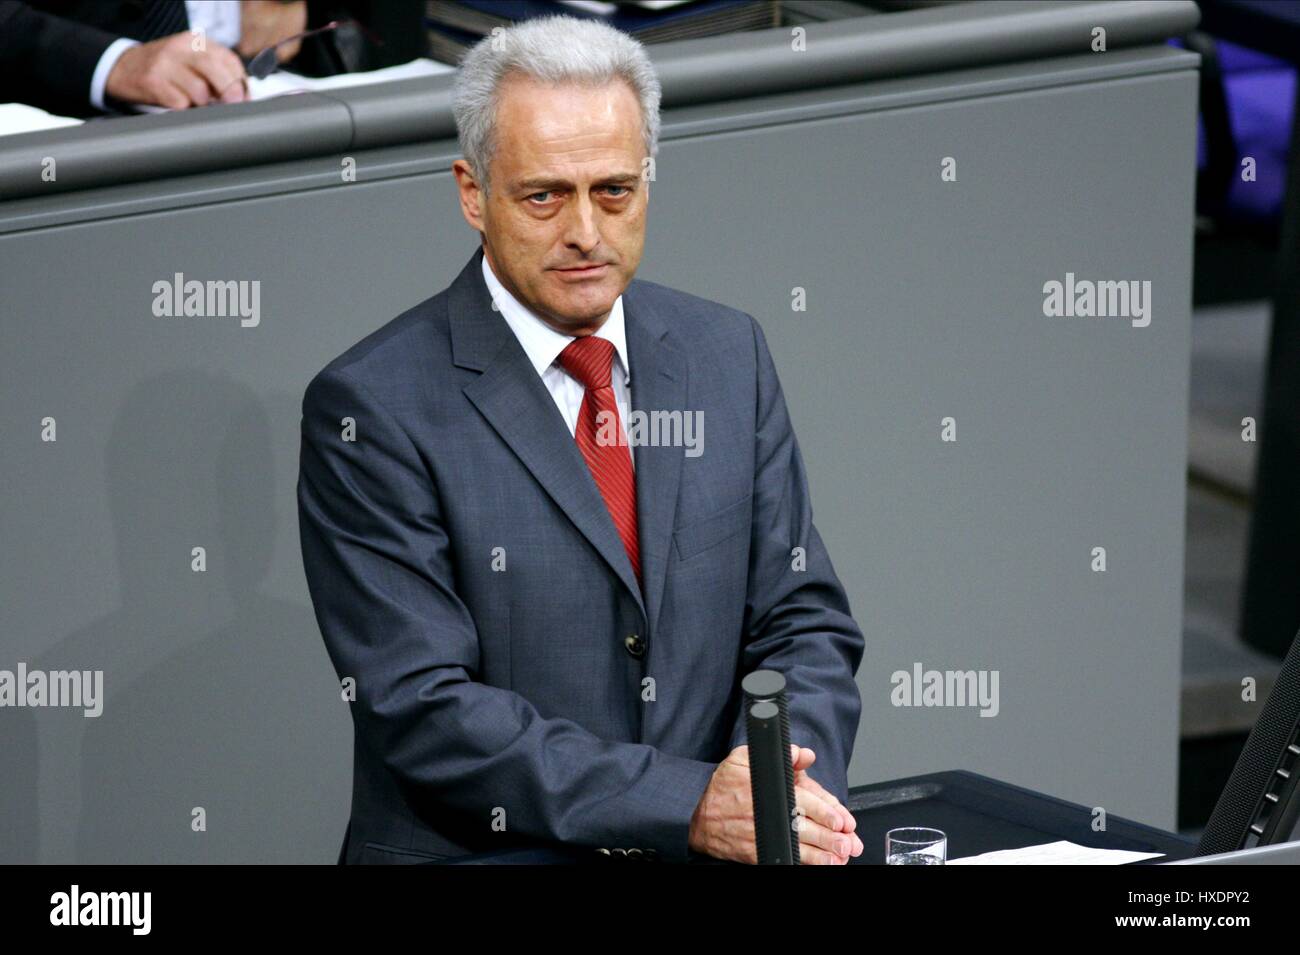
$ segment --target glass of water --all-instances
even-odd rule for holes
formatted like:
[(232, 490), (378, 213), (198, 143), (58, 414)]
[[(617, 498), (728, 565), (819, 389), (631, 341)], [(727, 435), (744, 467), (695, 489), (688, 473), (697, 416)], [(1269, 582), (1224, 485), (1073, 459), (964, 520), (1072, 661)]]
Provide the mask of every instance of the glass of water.
[(947, 841), (945, 833), (937, 829), (910, 827), (892, 829), (886, 835), (886, 865), (945, 865)]

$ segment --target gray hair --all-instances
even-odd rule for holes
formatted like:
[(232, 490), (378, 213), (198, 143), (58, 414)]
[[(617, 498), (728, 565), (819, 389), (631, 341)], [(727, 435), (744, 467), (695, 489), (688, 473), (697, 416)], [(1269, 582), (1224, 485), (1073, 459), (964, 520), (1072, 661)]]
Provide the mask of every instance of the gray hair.
[(510, 73), (520, 74), (548, 84), (574, 83), (598, 88), (619, 79), (629, 84), (641, 104), (643, 138), (648, 157), (656, 154), (660, 125), (659, 106), (662, 92), (655, 70), (642, 44), (629, 35), (602, 22), (559, 15), (524, 20), (507, 28), (497, 28), (467, 52), (460, 65), (453, 92), (453, 110), (461, 150), (485, 195), (488, 191), (488, 169), (496, 148), (495, 124), (499, 85)]

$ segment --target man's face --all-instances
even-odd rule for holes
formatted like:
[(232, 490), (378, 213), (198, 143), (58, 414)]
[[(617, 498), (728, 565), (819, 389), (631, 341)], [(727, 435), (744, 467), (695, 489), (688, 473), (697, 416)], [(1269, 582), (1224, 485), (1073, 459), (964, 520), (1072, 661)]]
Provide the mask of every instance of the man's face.
[(573, 85), (548, 86), (515, 74), (502, 83), (496, 120), (497, 148), (490, 167), (491, 195), (485, 199), (463, 159), (454, 164), (466, 221), (484, 233), (485, 255), (498, 278), (513, 295), (556, 330), (569, 335), (585, 335), (599, 328), (636, 272), (642, 252), (649, 183), (641, 178), (645, 152), (639, 103), (630, 86), (620, 81), (596, 89)]

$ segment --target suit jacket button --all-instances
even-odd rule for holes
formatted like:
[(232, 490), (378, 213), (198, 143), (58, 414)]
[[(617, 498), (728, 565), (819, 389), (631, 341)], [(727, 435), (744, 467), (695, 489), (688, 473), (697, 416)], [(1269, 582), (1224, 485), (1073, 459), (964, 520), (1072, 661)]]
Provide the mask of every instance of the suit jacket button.
[(645, 655), (645, 640), (638, 634), (630, 634), (625, 639), (624, 644), (627, 651), (633, 658), (640, 659)]

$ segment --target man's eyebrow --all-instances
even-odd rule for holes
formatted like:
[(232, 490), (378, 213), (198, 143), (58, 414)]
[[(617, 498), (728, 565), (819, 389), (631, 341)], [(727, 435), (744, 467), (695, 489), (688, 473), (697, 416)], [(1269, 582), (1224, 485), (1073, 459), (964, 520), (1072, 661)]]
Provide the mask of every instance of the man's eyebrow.
[[(541, 177), (532, 177), (517, 182), (515, 186), (516, 190), (540, 191), (567, 188), (572, 188), (572, 183), (564, 178)], [(627, 185), (640, 181), (641, 177), (638, 173), (620, 173), (601, 178), (595, 184), (596, 186), (611, 185)]]

